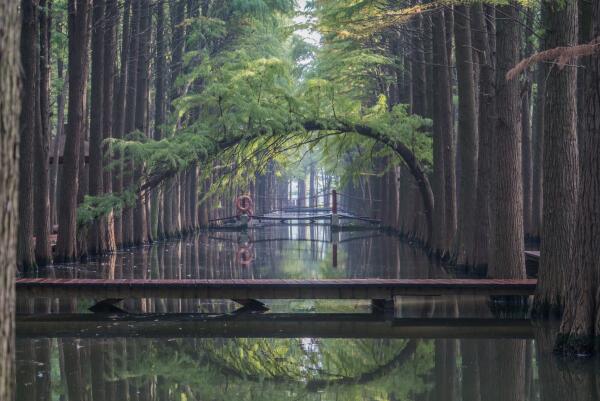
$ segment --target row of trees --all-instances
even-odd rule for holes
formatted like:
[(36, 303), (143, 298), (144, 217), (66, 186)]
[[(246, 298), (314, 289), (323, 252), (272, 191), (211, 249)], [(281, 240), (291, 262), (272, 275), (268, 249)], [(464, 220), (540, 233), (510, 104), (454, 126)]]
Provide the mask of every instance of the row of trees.
[(598, 186), (592, 177), (598, 176), (598, 46), (600, 5), (598, 1), (542, 1), (525, 4), (515, 1), (500, 5), (480, 4), (437, 7), (435, 3), (412, 1), (412, 9), (404, 2), (387, 2), (383, 8), (365, 3), (355, 6), (348, 2), (346, 8), (323, 1), (324, 20), (333, 41), (341, 34), (334, 26), (345, 19), (345, 37), (351, 37), (353, 42), (392, 59), (393, 64), (380, 66), (374, 73), (373, 93), (386, 93), (391, 106), (396, 103), (409, 103), (412, 112), (431, 118), (433, 122), (433, 169), (430, 176), (435, 200), (433, 238), (427, 238), (421, 224), (423, 204), (407, 218), (402, 212), (413, 207), (418, 187), (412, 177), (408, 181), (396, 170), (380, 169), (383, 190), (384, 204), (400, 211), (387, 213), (393, 225), (406, 234), (430, 242), (433, 251), (462, 265), (472, 266), (487, 265), (488, 276), (499, 278), (525, 278), (524, 239), (541, 240), (541, 258), (534, 313), (542, 317), (564, 311), (561, 340), (557, 348), (569, 352), (589, 352), (598, 333), (597, 280), (598, 263), (593, 260), (597, 235)]

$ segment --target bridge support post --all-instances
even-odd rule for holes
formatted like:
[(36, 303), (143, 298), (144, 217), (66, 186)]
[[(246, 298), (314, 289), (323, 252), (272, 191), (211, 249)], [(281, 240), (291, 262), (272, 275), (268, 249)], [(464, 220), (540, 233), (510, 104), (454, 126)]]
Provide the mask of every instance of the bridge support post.
[(248, 215), (246, 214), (241, 214), (239, 218), (239, 223), (240, 227), (244, 228), (248, 226), (250, 219)]
[(332, 266), (335, 268), (339, 267), (338, 266), (338, 246), (340, 238), (340, 232), (336, 230), (332, 230), (331, 234), (332, 250)]
[(331, 226), (333, 230), (335, 230), (339, 229), (340, 225), (339, 217), (337, 207), (337, 192), (334, 188), (331, 195), (332, 197), (332, 209)]
[(371, 300), (371, 309), (372, 313), (377, 315), (394, 316), (395, 306), (395, 302), (393, 298), (391, 299), (375, 299)]

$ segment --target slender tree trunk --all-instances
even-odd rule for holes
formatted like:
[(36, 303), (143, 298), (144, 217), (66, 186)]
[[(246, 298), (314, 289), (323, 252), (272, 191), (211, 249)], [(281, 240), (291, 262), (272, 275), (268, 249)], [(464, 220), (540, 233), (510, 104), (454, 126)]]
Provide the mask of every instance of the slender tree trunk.
[[(539, 63), (536, 69), (536, 93), (533, 110), (533, 126), (532, 130), (533, 154), (532, 213), (531, 230), (531, 238), (540, 240), (542, 221), (543, 199), (542, 195), (543, 189), (543, 168), (544, 122), (545, 118), (544, 115), (546, 84), (548, 68), (545, 63)], [(546, 48), (542, 37), (541, 42), (541, 48)]]
[(447, 230), (451, 226), (446, 219), (452, 220), (452, 216), (447, 216), (449, 208), (446, 204), (448, 199), (446, 195), (446, 180), (447, 176), (446, 172), (445, 153), (447, 142), (451, 137), (452, 123), (451, 112), (451, 101), (448, 68), (448, 55), (446, 45), (445, 20), (443, 10), (437, 10), (432, 14), (433, 52), (434, 76), (432, 81), (434, 96), (434, 143), (433, 147), (434, 169), (434, 191), (435, 197), (434, 220), (434, 248), (441, 256), (445, 256), (449, 247), (448, 239), (451, 235)]
[[(551, 312), (560, 310), (564, 301), (565, 267), (571, 265), (574, 243), (578, 182), (577, 105), (576, 101), (577, 71), (576, 66), (566, 66), (560, 70), (557, 66), (551, 66), (546, 81), (545, 106), (544, 160), (543, 215), (541, 254), (534, 308), (535, 312), (544, 315)], [(546, 45), (550, 49), (562, 46), (572, 46), (577, 44), (578, 32), (578, 10), (576, 2), (558, 2), (548, 0), (543, 2), (543, 13), (546, 29)]]
[(63, 80), (63, 86), (56, 100), (57, 106), (56, 129), (53, 143), (52, 166), (49, 196), (50, 200), (51, 222), (51, 227), (54, 231), (54, 225), (57, 224), (57, 192), (59, 171), (60, 141), (64, 134), (64, 127), (65, 105), (66, 97), (68, 89), (68, 74), (63, 74), (63, 60), (60, 58), (57, 59), (57, 73), (58, 79)]
[(497, 113), (498, 117), (493, 148), (496, 155), (492, 208), (495, 213), (492, 226), (493, 232), (494, 251), (488, 271), (489, 276), (495, 278), (525, 278), (524, 236), (523, 229), (523, 198), (521, 164), (521, 136), (519, 90), (519, 84), (517, 80), (506, 81), (506, 73), (519, 61), (519, 4), (512, 0), (508, 5), (499, 6), (496, 18), (497, 38), (497, 77), (496, 81), (497, 97)]
[[(150, 59), (149, 54), (149, 50), (151, 35), (151, 19), (150, 6), (149, 2), (142, 2), (140, 6), (140, 17), (138, 47), (137, 80), (135, 122), (135, 129), (147, 137), (148, 131), (147, 123), (148, 103), (149, 80), (148, 73), (148, 67)], [(139, 245), (146, 243), (149, 239), (147, 228), (146, 203), (146, 195), (142, 194), (137, 196), (136, 205), (134, 211), (134, 244)], [(137, 185), (141, 178), (143, 169), (143, 162), (134, 162), (134, 185)]]
[(21, 9), (22, 22), (21, 29), (21, 60), (23, 75), (22, 85), (20, 129), (20, 147), (19, 168), (20, 172), (19, 191), (18, 264), (25, 270), (35, 267), (35, 259), (33, 241), (34, 233), (33, 212), (33, 201), (34, 145), (36, 113), (36, 82), (38, 31), (38, 14), (39, 0), (21, 0)]
[[(526, 238), (531, 238), (532, 224), (532, 209), (533, 203), (532, 199), (533, 179), (533, 148), (531, 114), (532, 80), (528, 71), (523, 76), (521, 96), (522, 136), (522, 154), (524, 209), (524, 229)], [(533, 11), (526, 10), (525, 27), (522, 29), (524, 46), (525, 50), (523, 51), (522, 58), (530, 57), (533, 52), (533, 44), (529, 37), (529, 33), (526, 27), (533, 27)]]
[(459, 107), (458, 134), (461, 166), (459, 219), (457, 265), (469, 265), (473, 263), (473, 256), (475, 216), (473, 212), (476, 204), (478, 142), (477, 131), (477, 119), (475, 99), (475, 87), (473, 66), (471, 32), (470, 27), (470, 8), (466, 6), (455, 6), (455, 48), (458, 83)]
[[(113, 133), (114, 121), (113, 117), (114, 107), (114, 95), (116, 72), (115, 68), (116, 46), (116, 34), (119, 17), (119, 7), (118, 0), (106, 0), (105, 28), (104, 33), (104, 67), (103, 75), (104, 79), (103, 86), (103, 139), (106, 140), (113, 137)], [(106, 219), (106, 251), (114, 251), (116, 248), (115, 225), (115, 212), (111, 210)], [(103, 175), (104, 193), (109, 194), (113, 192), (113, 175), (110, 169), (104, 167)], [(103, 145), (103, 156), (106, 161), (110, 160), (109, 146)]]
[(36, 129), (34, 141), (34, 206), (34, 231), (36, 238), (35, 256), (37, 265), (42, 266), (49, 264), (52, 259), (50, 236), (51, 231), (50, 220), (49, 177), (49, 145), (50, 141), (49, 110), (50, 60), (50, 17), (51, 3), (47, 0), (40, 0), (40, 13), (39, 18), (40, 24), (39, 37), (40, 49), (38, 71), (38, 77), (36, 121)]
[[(105, 79), (104, 74), (104, 38), (105, 16), (105, 0), (94, 0), (92, 16), (91, 57), (91, 103), (90, 126), (89, 161), (89, 196), (100, 196), (104, 193), (103, 170), (103, 129), (104, 103), (103, 92)], [(89, 230), (88, 245), (90, 254), (103, 254), (106, 249), (106, 218), (102, 217), (91, 223)]]
[[(488, 33), (487, 19), (494, 20), (494, 9), (490, 6), (488, 14), (484, 10), (484, 6), (476, 3), (472, 8), (472, 18), (475, 28), (473, 35), (473, 46), (477, 49), (480, 68), (479, 77), (479, 122), (478, 172), (474, 234), (474, 240), (472, 264), (476, 266), (488, 265), (489, 255), (490, 225), (490, 183), (493, 154), (491, 144), (495, 134), (496, 121), (495, 68), (495, 61), (490, 40), (495, 37), (495, 31)], [(491, 26), (496, 26), (492, 22)]]
[[(597, 249), (600, 242), (600, 216), (598, 212), (600, 203), (600, 138), (598, 134), (600, 130), (600, 55), (598, 53), (585, 59), (584, 77), (585, 99), (582, 129), (579, 133), (581, 144), (579, 199), (577, 210), (573, 264), (568, 276), (565, 297), (565, 308), (556, 349), (566, 354), (575, 355), (587, 354), (593, 351), (598, 352), (598, 338), (600, 338), (600, 294), (598, 281), (600, 276), (600, 265), (597, 255)], [(593, 37), (600, 37), (600, 2), (596, 1), (593, 4)]]
[[(169, 98), (171, 105), (171, 111), (173, 111), (172, 101), (180, 96), (180, 89), (174, 84), (182, 71), (183, 67), (184, 37), (185, 30), (182, 23), (185, 17), (185, 0), (169, 0), (170, 21), (172, 36), (172, 53), (170, 67), (170, 80), (171, 84)], [(165, 230), (168, 236), (175, 236), (179, 234), (179, 220), (178, 216), (179, 212), (179, 178), (172, 178), (166, 181), (165, 195), (163, 201), (165, 212), (164, 218)]]
[(76, 240), (77, 230), (77, 197), (79, 186), (79, 158), (86, 155), (80, 155), (80, 146), (85, 128), (84, 99), (88, 65), (89, 18), (90, 0), (70, 0), (68, 4), (69, 16), (69, 31), (68, 35), (69, 59), (69, 106), (68, 121), (64, 154), (63, 174), (60, 193), (62, 201), (59, 207), (59, 228), (55, 261), (62, 262), (74, 260), (77, 256)]
[(0, 214), (0, 280), (0, 400), (12, 400), (14, 395), (14, 369), (15, 355), (14, 332), (15, 306), (15, 289), (14, 282), (16, 273), (17, 255), (18, 195), (19, 180), (18, 157), (20, 98), (19, 81), (21, 62), (19, 54), (19, 3), (12, 0), (0, 0), (0, 67), (0, 204), (3, 210)]
[[(122, 36), (122, 40), (120, 60), (121, 63), (119, 77), (118, 81), (115, 81), (115, 88), (116, 95), (113, 112), (114, 114), (113, 137), (118, 139), (123, 138), (125, 129), (125, 118), (126, 96), (128, 84), (128, 76), (129, 54), (131, 42), (131, 32), (130, 28), (131, 20), (131, 0), (125, 0), (123, 13)], [(123, 167), (124, 155), (119, 151), (114, 153), (114, 160), (116, 165), (113, 171), (113, 191), (120, 194), (123, 190)], [(115, 211), (115, 240), (117, 248), (124, 246), (123, 227), (123, 215), (122, 211)]]
[(444, 9), (444, 15), (447, 59), (448, 79), (448, 92), (447, 101), (449, 105), (449, 124), (448, 129), (444, 129), (441, 134), (444, 135), (444, 150), (445, 210), (445, 223), (446, 247), (443, 252), (449, 257), (455, 240), (457, 229), (457, 195), (456, 178), (457, 166), (456, 159), (457, 151), (456, 147), (455, 116), (456, 112), (453, 100), (453, 91), (455, 79), (452, 52), (453, 47), (454, 13), (453, 6), (449, 6)]
[[(154, 139), (159, 140), (163, 138), (163, 126), (166, 121), (166, 77), (167, 72), (166, 59), (165, 28), (165, 19), (164, 4), (156, 4), (156, 60), (155, 58), (156, 72), (155, 84), (156, 90), (155, 94), (154, 135)], [(164, 193), (164, 185), (161, 188), (152, 192), (152, 210), (156, 217), (153, 217), (154, 236), (161, 238), (165, 238), (164, 225), (158, 223), (164, 219), (163, 215), (164, 211), (162, 200)]]
[[(138, 47), (140, 36), (140, 16), (141, 0), (132, 0), (131, 7), (131, 22), (129, 39), (130, 41), (127, 62), (127, 82), (126, 93), (125, 126), (124, 135), (131, 135), (136, 128), (137, 79), (139, 54)], [(123, 210), (122, 224), (123, 238), (123, 242), (125, 246), (130, 246), (134, 244), (134, 224), (133, 205), (128, 205)], [(133, 156), (127, 150), (124, 155), (123, 186), (123, 190), (132, 190), (134, 182), (134, 164), (132, 160)]]

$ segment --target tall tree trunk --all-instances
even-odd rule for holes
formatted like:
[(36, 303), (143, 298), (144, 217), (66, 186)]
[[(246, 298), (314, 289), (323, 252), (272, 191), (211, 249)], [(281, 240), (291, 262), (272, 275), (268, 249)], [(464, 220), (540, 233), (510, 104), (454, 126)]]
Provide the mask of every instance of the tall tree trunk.
[(473, 263), (474, 229), (475, 224), (473, 211), (476, 204), (478, 140), (477, 133), (477, 119), (475, 99), (475, 90), (470, 23), (470, 8), (466, 6), (456, 6), (454, 27), (455, 33), (455, 46), (459, 102), (458, 139), (460, 151), (461, 172), (460, 187), (460, 196), (457, 260), (458, 265), (469, 265)]
[(69, 29), (68, 34), (69, 61), (68, 65), (69, 77), (69, 89), (68, 120), (64, 153), (63, 175), (61, 181), (61, 197), (62, 201), (59, 207), (59, 227), (55, 261), (62, 262), (74, 260), (77, 256), (76, 242), (77, 228), (77, 197), (79, 186), (79, 158), (86, 156), (79, 154), (85, 126), (84, 99), (88, 65), (89, 22), (90, 0), (70, 0), (68, 4), (69, 15), (68, 20)]
[[(533, 124), (532, 128), (533, 156), (532, 212), (531, 231), (531, 235), (533, 239), (540, 239), (542, 220), (543, 198), (542, 200), (543, 184), (543, 153), (544, 131), (544, 110), (546, 81), (548, 68), (545, 63), (539, 63), (536, 69), (535, 77), (536, 81), (536, 94), (533, 109)], [(542, 46), (545, 47), (541, 39)]]
[(496, 18), (497, 38), (496, 44), (497, 52), (497, 77), (496, 81), (497, 97), (497, 123), (493, 150), (495, 154), (495, 175), (491, 210), (496, 213), (492, 224), (493, 233), (492, 240), (494, 244), (493, 253), (488, 271), (489, 276), (495, 278), (525, 278), (525, 268), (523, 220), (523, 204), (521, 162), (521, 139), (519, 84), (516, 80), (506, 81), (506, 73), (519, 61), (519, 6), (516, 0), (511, 0), (508, 5), (499, 6)]
[(474, 243), (473, 249), (474, 253), (472, 263), (475, 266), (487, 265), (489, 260), (490, 218), (490, 181), (493, 157), (492, 140), (495, 135), (496, 120), (495, 115), (496, 106), (495, 83), (495, 61), (493, 57), (494, 50), (492, 50), (491, 39), (495, 38), (495, 31), (488, 32), (488, 25), (485, 20), (492, 20), (489, 26), (494, 27), (494, 10), (491, 6), (484, 11), (484, 6), (476, 3), (472, 8), (472, 18), (475, 28), (473, 34), (473, 46), (477, 49), (480, 68), (479, 77), (479, 131), (477, 196), (475, 212)]
[[(169, 98), (172, 112), (173, 110), (172, 102), (180, 96), (180, 90), (177, 86), (172, 84), (176, 81), (183, 69), (184, 33), (183, 21), (185, 17), (185, 0), (169, 0), (170, 21), (172, 36), (172, 53), (170, 67), (170, 80), (171, 84)], [(163, 202), (163, 206), (165, 210), (164, 219), (165, 230), (168, 236), (174, 236), (178, 234), (179, 228), (179, 196), (179, 179), (174, 177), (168, 180), (165, 185), (166, 187)]]
[(60, 146), (60, 140), (64, 134), (64, 127), (65, 107), (66, 97), (68, 89), (68, 74), (63, 73), (63, 60), (59, 57), (56, 62), (57, 68), (57, 73), (58, 79), (63, 81), (63, 86), (56, 99), (57, 107), (56, 127), (55, 136), (53, 141), (52, 168), (50, 182), (50, 188), (49, 192), (51, 216), (50, 220), (52, 229), (54, 230), (54, 225), (57, 224), (57, 192), (59, 168)]
[[(166, 121), (166, 80), (167, 76), (165, 33), (165, 19), (164, 4), (156, 4), (156, 54), (155, 63), (156, 67), (155, 90), (154, 136), (155, 141), (163, 138), (163, 126)], [(152, 192), (152, 211), (156, 216), (152, 218), (154, 230), (153, 235), (157, 238), (165, 238), (164, 225), (158, 223), (163, 220), (164, 207), (163, 209), (161, 200), (164, 195), (164, 186)]]
[(21, 0), (21, 9), (22, 22), (21, 29), (21, 60), (23, 75), (22, 85), (19, 154), (19, 169), (20, 173), (19, 192), (18, 263), (25, 270), (35, 266), (35, 259), (33, 241), (34, 232), (33, 215), (33, 195), (34, 144), (36, 113), (36, 85), (38, 30), (38, 14), (39, 0)]
[[(100, 196), (104, 193), (103, 170), (103, 129), (104, 103), (103, 92), (105, 79), (104, 74), (104, 38), (105, 16), (105, 0), (94, 0), (92, 16), (91, 57), (91, 102), (89, 156), (89, 196)], [(103, 216), (92, 223), (89, 229), (88, 245), (90, 254), (103, 254), (106, 249), (106, 217)]]
[[(105, 26), (104, 35), (104, 67), (103, 75), (104, 79), (103, 86), (103, 139), (106, 140), (113, 137), (113, 133), (114, 121), (113, 116), (115, 80), (116, 34), (119, 17), (119, 5), (118, 0), (106, 0)], [(115, 212), (111, 210), (106, 219), (106, 251), (114, 251), (116, 248), (115, 225)], [(110, 169), (104, 168), (103, 175), (104, 193), (109, 194), (113, 192), (113, 175)], [(108, 156), (110, 155), (108, 146), (103, 145), (103, 160), (109, 160)]]
[[(135, 129), (145, 136), (148, 134), (147, 122), (149, 81), (148, 71), (148, 67), (150, 59), (149, 54), (149, 50), (151, 35), (151, 19), (150, 6), (149, 2), (142, 2), (140, 6), (140, 17), (138, 47), (137, 80), (135, 122)], [(134, 211), (134, 244), (139, 245), (146, 243), (149, 239), (147, 229), (146, 210), (145, 206), (146, 202), (146, 195), (142, 194), (137, 196), (136, 205)], [(143, 163), (139, 162), (134, 162), (135, 175), (134, 173), (135, 186), (142, 177)]]
[(19, 55), (19, 4), (13, 0), (0, 0), (0, 67), (0, 204), (2, 208), (0, 215), (0, 281), (0, 400), (12, 400), (14, 395), (14, 366), (15, 356), (14, 333), (15, 303), (15, 288), (14, 284), (17, 260), (18, 190), (19, 185), (18, 156), (20, 99), (19, 80), (21, 61)]
[[(532, 195), (533, 185), (533, 148), (531, 116), (532, 79), (529, 72), (526, 72), (523, 77), (521, 96), (522, 134), (522, 155), (524, 210), (524, 229), (526, 237), (531, 238), (532, 226), (532, 215), (533, 199)], [(533, 13), (530, 9), (526, 11), (525, 26), (522, 30), (523, 34), (524, 50), (522, 54), (522, 58), (530, 57), (533, 52), (533, 46), (527, 27), (533, 27)]]
[(453, 247), (457, 230), (457, 198), (456, 175), (457, 168), (456, 157), (457, 153), (456, 148), (455, 117), (456, 112), (453, 100), (453, 91), (455, 79), (452, 53), (453, 45), (454, 19), (454, 13), (453, 6), (449, 6), (444, 9), (445, 32), (446, 40), (448, 79), (448, 100), (450, 113), (448, 117), (449, 121), (449, 129), (441, 131), (444, 136), (444, 151), (445, 209), (445, 223), (446, 247), (444, 251), (447, 256), (451, 256), (450, 251)]
[(450, 245), (448, 240), (452, 235), (448, 230), (451, 225), (452, 217), (447, 215), (450, 208), (446, 205), (448, 198), (446, 194), (447, 187), (446, 180), (449, 175), (446, 172), (446, 154), (445, 150), (451, 137), (452, 126), (450, 85), (449, 81), (448, 56), (446, 45), (445, 20), (443, 10), (436, 10), (432, 16), (432, 30), (434, 75), (432, 84), (434, 95), (434, 151), (434, 191), (435, 197), (434, 220), (434, 250), (439, 253), (442, 257), (446, 255)]
[[(575, 66), (566, 66), (562, 69), (552, 65), (546, 79), (545, 108), (544, 159), (543, 216), (541, 254), (534, 309), (536, 313), (544, 314), (560, 310), (564, 301), (565, 267), (571, 264), (574, 241), (577, 200), (578, 178), (577, 111), (576, 99), (577, 77), (577, 70)], [(543, 2), (543, 18), (546, 28), (546, 46), (550, 49), (562, 46), (572, 46), (577, 44), (578, 32), (578, 13), (577, 2), (558, 2), (547, 0)]]
[[(131, 135), (136, 128), (137, 75), (138, 71), (138, 62), (139, 56), (138, 47), (140, 36), (140, 22), (141, 0), (132, 0), (131, 7), (131, 22), (129, 39), (130, 41), (127, 62), (127, 79), (126, 96), (125, 123), (124, 136)], [(134, 224), (133, 205), (128, 205), (123, 210), (122, 220), (123, 242), (124, 246), (130, 246), (134, 244)], [(123, 190), (132, 190), (134, 182), (134, 164), (132, 160), (132, 155), (126, 151), (124, 155), (123, 186)]]
[[(115, 88), (116, 96), (113, 111), (114, 115), (113, 136), (118, 139), (123, 138), (125, 129), (125, 118), (126, 96), (128, 84), (128, 72), (129, 56), (131, 41), (131, 17), (131, 0), (125, 0), (123, 13), (122, 34), (122, 40), (120, 60), (121, 63), (118, 81), (115, 81)], [(113, 173), (113, 191), (120, 194), (123, 190), (123, 167), (124, 155), (120, 151), (115, 153), (113, 159), (116, 163)], [(122, 247), (124, 243), (123, 230), (123, 215), (122, 211), (116, 211), (114, 224), (115, 226), (115, 240), (117, 248)]]
[[(584, 59), (585, 95), (581, 98), (585, 99), (582, 129), (579, 133), (581, 144), (579, 199), (577, 210), (573, 263), (569, 272), (566, 289), (564, 312), (557, 345), (559, 351), (572, 355), (586, 354), (598, 349), (600, 334), (600, 294), (598, 290), (600, 273), (600, 265), (597, 255), (597, 249), (600, 242), (600, 184), (597, 180), (600, 176), (600, 120), (600, 54), (597, 53)], [(600, 2), (596, 1), (593, 4), (593, 37), (600, 37)]]
[(50, 56), (50, 19), (51, 2), (47, 0), (39, 0), (40, 12), (39, 19), (40, 23), (39, 36), (40, 49), (38, 69), (38, 80), (36, 114), (36, 129), (34, 141), (34, 189), (34, 231), (36, 238), (35, 256), (37, 265), (42, 266), (49, 264), (52, 258), (50, 239), (51, 226), (50, 221), (49, 176), (49, 148), (50, 138), (49, 115)]

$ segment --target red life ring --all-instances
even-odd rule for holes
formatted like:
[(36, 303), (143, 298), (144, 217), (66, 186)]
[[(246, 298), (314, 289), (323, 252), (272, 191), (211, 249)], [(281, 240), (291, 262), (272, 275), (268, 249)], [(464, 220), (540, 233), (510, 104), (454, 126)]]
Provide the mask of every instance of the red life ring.
[(245, 214), (252, 215), (253, 209), (253, 202), (251, 197), (247, 195), (242, 195), (237, 198), (236, 203), (236, 207), (238, 211), (239, 214)]

